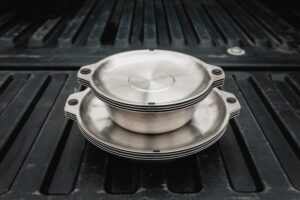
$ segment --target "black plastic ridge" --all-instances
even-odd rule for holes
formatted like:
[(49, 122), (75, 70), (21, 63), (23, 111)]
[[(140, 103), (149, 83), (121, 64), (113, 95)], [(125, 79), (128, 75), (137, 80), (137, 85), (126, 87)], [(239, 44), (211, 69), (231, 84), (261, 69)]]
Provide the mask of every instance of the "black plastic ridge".
[[(4, 146), (10, 146), (0, 153), (2, 158), (0, 165), (0, 199), (105, 199), (109, 198), (120, 199), (139, 199), (143, 198), (156, 199), (185, 199), (189, 198), (196, 199), (300, 199), (300, 176), (299, 165), (300, 161), (297, 151), (299, 144), (297, 133), (300, 121), (299, 108), (294, 100), (299, 98), (300, 80), (297, 72), (226, 72), (226, 79), (224, 89), (235, 94), (241, 104), (242, 108), (239, 116), (232, 121), (228, 129), (219, 141), (207, 149), (201, 152), (183, 159), (167, 162), (138, 162), (121, 158), (104, 152), (85, 140), (77, 126), (66, 119), (63, 110), (66, 99), (73, 92), (77, 82), (76, 71), (25, 71), (19, 72), (0, 72), (0, 83), (4, 84), (7, 80), (12, 79), (0, 95), (0, 105), (5, 105), (0, 116), (0, 131), (1, 135), (12, 134), (12, 139), (2, 141)], [(49, 79), (47, 87), (42, 87), (46, 77)], [(18, 112), (20, 120), (13, 120)], [(42, 95), (38, 92), (41, 88), (45, 90)], [(13, 85), (18, 86), (13, 90), (8, 90)], [(17, 97), (28, 96), (19, 101)], [(25, 107), (16, 111), (12, 108)], [(7, 104), (8, 99), (13, 99), (11, 103)]]
[[(148, 1), (138, 0), (117, 0), (113, 1), (105, 0), (100, 1), (88, 0), (80, 6), (75, 6), (69, 13), (42, 21), (36, 22), (14, 17), (13, 12), (0, 14), (0, 68), (11, 67), (45, 67), (68, 68), (77, 67), (87, 64), (93, 63), (113, 54), (130, 50), (155, 48), (156, 49), (166, 49), (190, 54), (212, 64), (217, 64), (224, 67), (243, 66), (256, 66), (260, 68), (267, 68), (271, 66), (292, 66), (296, 69), (300, 62), (298, 41), (300, 37), (297, 28), (283, 19), (273, 11), (259, 3), (252, 1), (241, 2), (234, 0), (222, 0), (204, 1), (190, 0), (186, 1), (152, 0)], [(239, 46), (245, 50), (246, 54), (242, 56), (235, 56), (227, 53), (227, 49), (234, 46)]]

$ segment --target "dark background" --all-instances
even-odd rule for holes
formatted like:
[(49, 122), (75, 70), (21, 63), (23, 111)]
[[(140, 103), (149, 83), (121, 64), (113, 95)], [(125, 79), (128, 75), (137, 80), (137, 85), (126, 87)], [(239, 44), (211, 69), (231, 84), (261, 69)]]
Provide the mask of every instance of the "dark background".
[[(79, 0), (75, 1), (65, 0), (42, 1), (32, 0), (1, 0), (0, 7), (0, 199), (180, 199), (300, 199), (300, 82), (299, 31), (300, 13), (295, 1), (243, 0)], [(92, 63), (112, 54), (129, 50), (146, 48), (165, 49), (183, 52), (197, 57), (206, 62), (223, 67), (226, 73), (225, 89), (235, 94), (242, 105), (241, 115), (230, 122), (230, 126), (224, 136), (216, 144), (204, 151), (183, 159), (166, 163), (146, 163), (130, 161), (105, 153), (84, 140), (75, 124), (64, 116), (63, 109), (67, 96), (78, 89), (76, 74), (78, 69), (83, 65)], [(227, 48), (238, 46), (246, 50), (246, 55), (234, 56), (227, 53)]]

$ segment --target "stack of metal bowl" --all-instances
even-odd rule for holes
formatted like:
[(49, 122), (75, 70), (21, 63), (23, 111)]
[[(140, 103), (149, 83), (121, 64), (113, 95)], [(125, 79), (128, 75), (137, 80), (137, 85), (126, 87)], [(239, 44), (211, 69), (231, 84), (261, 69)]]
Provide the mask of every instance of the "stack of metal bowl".
[(76, 120), (84, 137), (92, 143), (102, 149), (113, 154), (132, 159), (145, 160), (168, 160), (183, 157), (201, 151), (216, 142), (225, 132), (229, 119), (238, 115), (240, 109), (240, 105), (234, 95), (216, 88), (223, 85), (225, 76), (223, 70), (219, 67), (207, 64), (191, 56), (176, 52), (160, 50), (136, 50), (117, 54), (106, 58), (92, 65), (83, 66), (78, 73), (79, 83), (87, 87), (84, 91), (73, 94), (68, 98), (65, 108), (66, 117)]

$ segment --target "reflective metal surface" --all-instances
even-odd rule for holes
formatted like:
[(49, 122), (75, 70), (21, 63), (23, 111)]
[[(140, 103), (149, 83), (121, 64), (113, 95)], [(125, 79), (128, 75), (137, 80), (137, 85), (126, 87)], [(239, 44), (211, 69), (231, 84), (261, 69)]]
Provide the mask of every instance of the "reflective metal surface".
[(73, 94), (67, 100), (74, 99), (79, 102), (75, 105), (66, 104), (65, 109), (66, 116), (74, 120), (76, 120), (84, 136), (91, 142), (100, 148), (111, 153), (124, 157), (132, 159), (145, 160), (165, 160), (178, 158), (192, 154), (208, 147), (220, 138), (226, 129), (229, 119), (238, 115), (240, 109), (240, 105), (237, 101), (233, 103), (229, 103), (225, 100), (231, 97), (235, 99), (235, 95), (215, 89), (202, 101), (197, 106), (196, 111), (192, 120), (184, 126), (174, 131), (156, 135), (150, 135), (135, 133), (122, 128), (114, 123), (110, 118), (104, 103), (98, 99), (90, 89), (86, 89), (85, 91)]
[(191, 120), (197, 107), (197, 104), (192, 104), (194, 105), (188, 107), (171, 111), (165, 112), (152, 112), (130, 111), (123, 109), (118, 108), (107, 105), (106, 108), (112, 120), (116, 123), (122, 127), (135, 132), (146, 134), (158, 134), (167, 132), (175, 130), (181, 127), (189, 121)]
[(176, 52), (161, 50), (138, 50), (117, 54), (109, 57), (94, 64), (82, 67), (78, 74), (79, 82), (93, 89), (97, 96), (108, 103), (115, 104), (130, 108), (143, 109), (168, 108), (174, 106), (181, 106), (197, 100), (200, 101), (205, 98), (213, 87), (222, 86), (224, 78), (224, 72), (218, 67), (207, 64), (191, 56)]
[[(201, 96), (190, 101), (184, 102), (186, 103), (175, 104), (167, 106), (150, 106), (152, 107), (146, 106), (137, 106), (139, 107), (132, 105), (125, 105), (121, 103), (117, 102), (114, 102), (110, 99), (103, 97), (105, 96), (100, 95), (96, 92), (94, 92), (95, 94), (99, 99), (113, 107), (114, 107), (130, 111), (149, 112), (161, 112), (172, 111), (185, 108), (193, 105), (201, 101), (210, 93), (213, 88), (220, 84), (224, 84), (223, 83), (223, 80), (221, 80), (222, 83), (216, 82)], [(87, 87), (90, 87), (89, 84), (85, 83), (82, 82), (81, 84)]]

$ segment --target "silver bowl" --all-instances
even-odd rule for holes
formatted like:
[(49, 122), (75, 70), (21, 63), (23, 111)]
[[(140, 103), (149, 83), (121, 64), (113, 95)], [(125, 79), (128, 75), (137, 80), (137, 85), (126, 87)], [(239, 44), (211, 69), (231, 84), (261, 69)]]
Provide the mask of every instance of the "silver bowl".
[(181, 53), (163, 50), (137, 50), (116, 54), (106, 58), (94, 64), (83, 66), (78, 73), (78, 79), (81, 84), (91, 88), (98, 97), (103, 101), (113, 106), (121, 107), (128, 110), (136, 111), (143, 110), (156, 112), (160, 111), (175, 110), (172, 108), (177, 108), (197, 103), (205, 98), (213, 88), (223, 85), (225, 76), (223, 70), (219, 67), (207, 64), (194, 57)]
[(191, 120), (196, 110), (197, 104), (194, 104), (190, 106), (182, 108), (176, 108), (172, 110), (163, 112), (154, 112), (132, 111), (123, 109), (113, 106), (106, 104), (106, 108), (112, 120), (120, 126), (131, 131), (147, 134), (158, 134), (167, 132), (175, 130), (181, 127)]
[(122, 157), (139, 160), (170, 160), (179, 158), (196, 153), (208, 147), (214, 143), (224, 134), (230, 118), (237, 116), (240, 110), (240, 105), (235, 96), (230, 93), (215, 89), (202, 101), (195, 107), (196, 111), (191, 121), (184, 126), (174, 131), (161, 134), (155, 134), (153, 135), (136, 133), (125, 129), (117, 125), (111, 120), (107, 109), (107, 105), (98, 99), (90, 89), (70, 95), (65, 106), (65, 113), (68, 118), (76, 121), (84, 137), (98, 147), (106, 151)]

